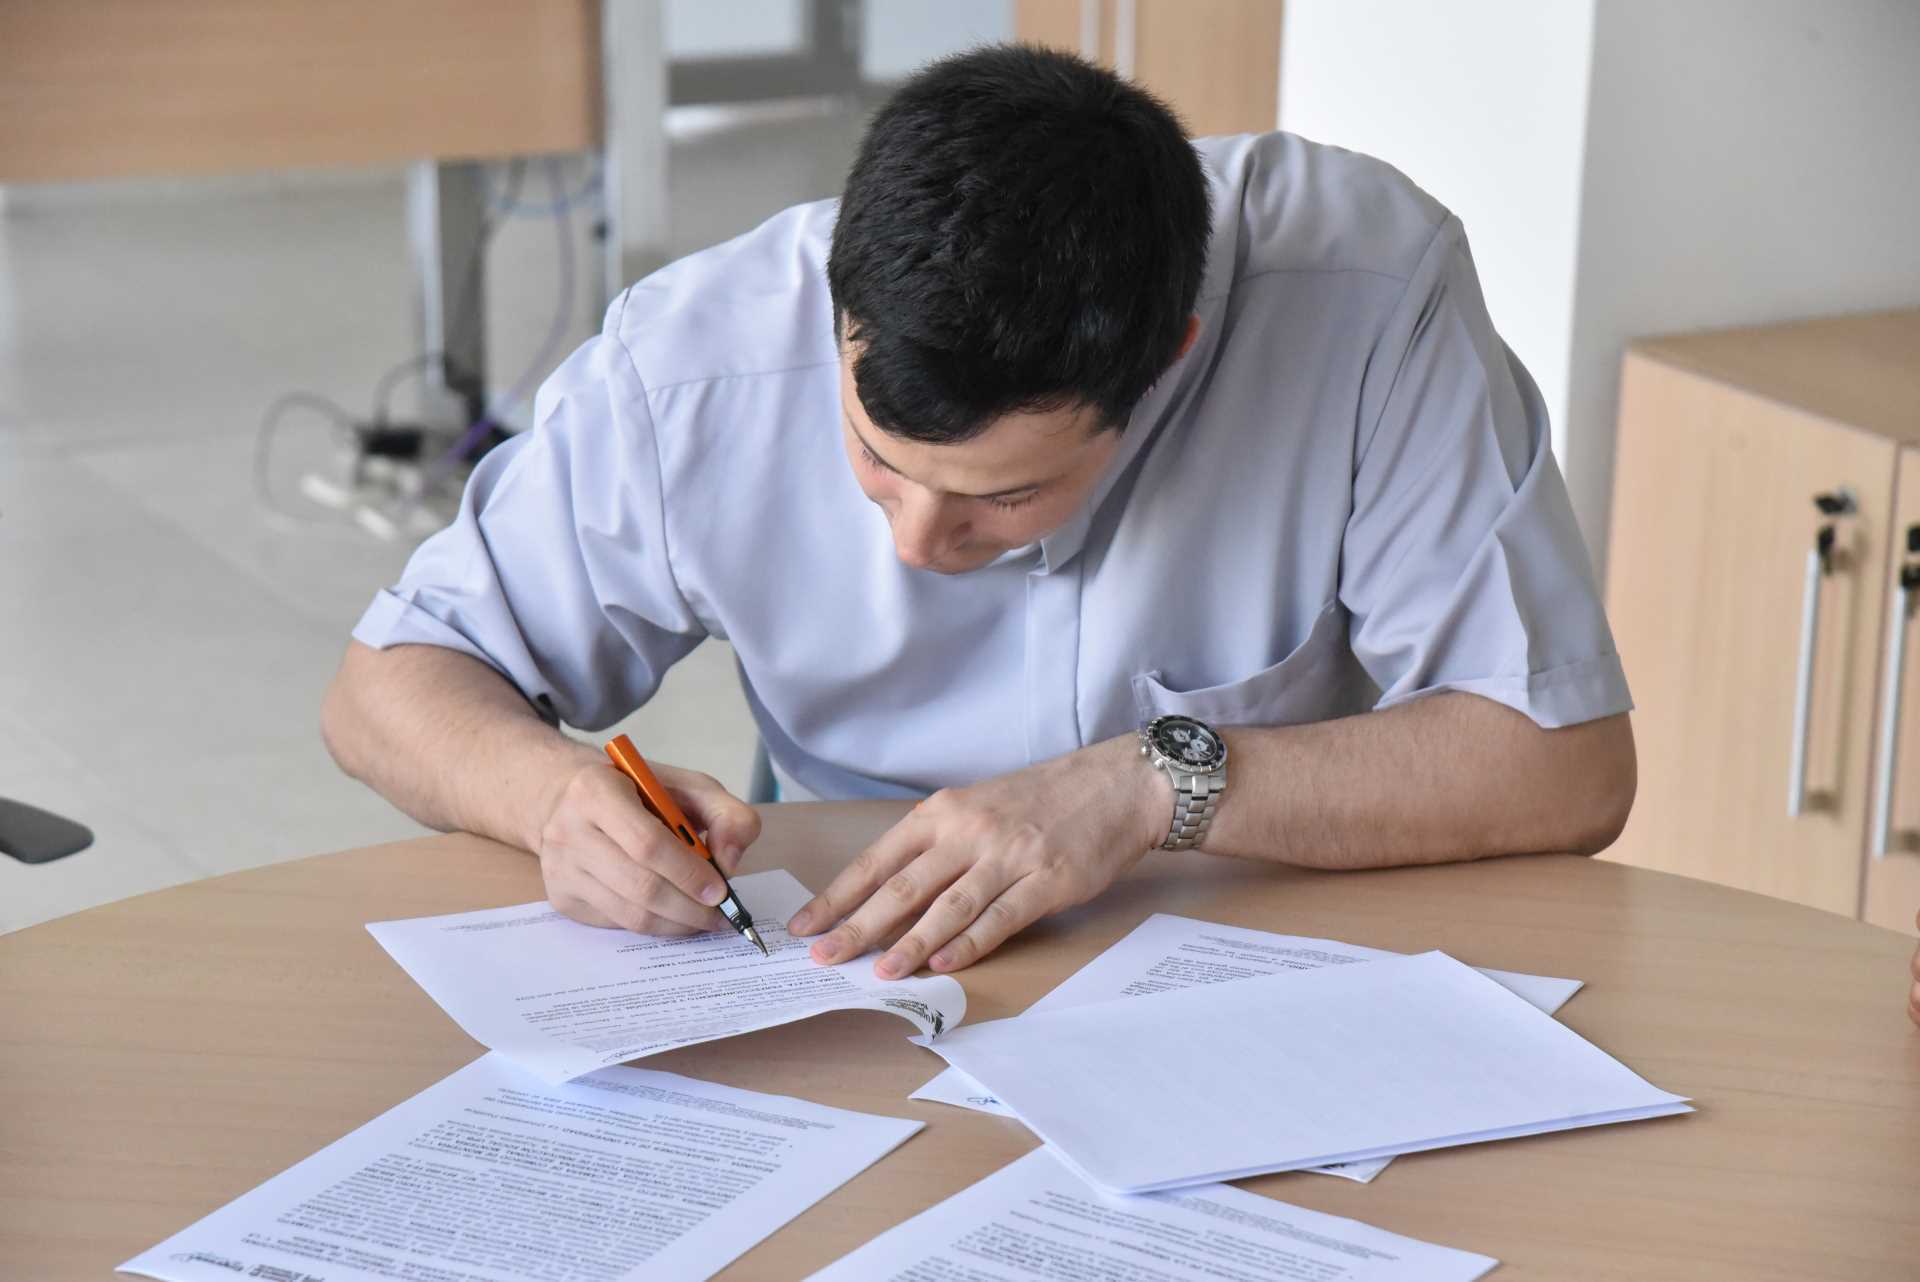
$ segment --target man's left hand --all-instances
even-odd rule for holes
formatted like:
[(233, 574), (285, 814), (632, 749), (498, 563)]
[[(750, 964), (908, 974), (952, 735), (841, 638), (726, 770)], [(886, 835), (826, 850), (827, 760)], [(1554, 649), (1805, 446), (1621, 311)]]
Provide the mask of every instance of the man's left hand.
[(1171, 782), (1139, 758), (1137, 737), (1128, 734), (976, 785), (936, 792), (869, 847), (791, 920), (788, 930), (797, 937), (835, 927), (811, 945), (811, 957), (823, 964), (842, 962), (899, 938), (875, 965), (875, 974), (887, 980), (911, 975), (924, 963), (943, 973), (975, 963), (1035, 920), (1093, 898), (1164, 838), (1174, 805)]

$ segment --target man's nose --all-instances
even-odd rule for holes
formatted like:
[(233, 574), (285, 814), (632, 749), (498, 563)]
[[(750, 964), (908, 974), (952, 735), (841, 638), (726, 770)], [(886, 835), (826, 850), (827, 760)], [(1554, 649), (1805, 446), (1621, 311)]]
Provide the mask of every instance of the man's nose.
[(919, 495), (904, 498), (895, 514), (893, 530), (898, 558), (910, 567), (927, 570), (937, 563), (956, 540), (956, 520), (942, 499)]

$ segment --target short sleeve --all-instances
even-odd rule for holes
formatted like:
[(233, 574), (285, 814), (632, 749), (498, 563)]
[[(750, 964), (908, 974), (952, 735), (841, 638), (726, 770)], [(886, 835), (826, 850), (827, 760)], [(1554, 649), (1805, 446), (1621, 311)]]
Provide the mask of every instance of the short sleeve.
[(1339, 594), (1350, 615), (1350, 648), (1381, 690), (1381, 708), (1446, 689), (1475, 693), (1518, 710), (1545, 728), (1569, 725), (1629, 710), (1631, 701), (1572, 508), (1551, 451), (1546, 410), (1536, 386), (1492, 328), (1461, 226), (1449, 218), (1435, 235), (1370, 359), (1363, 385), (1353, 475), (1353, 509), (1343, 536)]
[(705, 631), (677, 589), (666, 544), (658, 461), (645, 391), (619, 338), (605, 333), (576, 351), (540, 389), (531, 430), (487, 453), (470, 477), (455, 522), (420, 545), (397, 584), (379, 594), (354, 629), (355, 638), (375, 649), (410, 643), (441, 646), (471, 655), (501, 671), (545, 717), (591, 731), (610, 725), (650, 698), (668, 668), (704, 638)]

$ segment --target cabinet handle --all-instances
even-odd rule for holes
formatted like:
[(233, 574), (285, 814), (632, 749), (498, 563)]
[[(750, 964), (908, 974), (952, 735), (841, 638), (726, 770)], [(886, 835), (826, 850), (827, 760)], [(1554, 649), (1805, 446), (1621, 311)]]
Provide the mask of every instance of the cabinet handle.
[[(1871, 847), (1873, 858), (1884, 858), (1890, 848), (1905, 653), (1907, 625), (1913, 613), (1916, 592), (1920, 590), (1920, 559), (1901, 565), (1896, 574), (1890, 616), (1880, 728), (1874, 826)], [(1910, 528), (1906, 539), (1911, 552), (1920, 553), (1920, 524)]]
[(1808, 551), (1805, 572), (1787, 801), (1787, 816), (1798, 819), (1805, 809), (1808, 747), (1823, 581), (1833, 570), (1833, 552), (1838, 536), (1837, 517), (1852, 514), (1858, 507), (1852, 490), (1843, 489), (1835, 493), (1814, 496), (1815, 507), (1827, 519), (1818, 528), (1813, 548)]
[(1809, 550), (1807, 556), (1800, 635), (1787, 805), (1788, 817), (1798, 818), (1802, 813), (1805, 804), (1807, 757), (1815, 651), (1817, 642), (1823, 571), (1823, 559), (1819, 550)]

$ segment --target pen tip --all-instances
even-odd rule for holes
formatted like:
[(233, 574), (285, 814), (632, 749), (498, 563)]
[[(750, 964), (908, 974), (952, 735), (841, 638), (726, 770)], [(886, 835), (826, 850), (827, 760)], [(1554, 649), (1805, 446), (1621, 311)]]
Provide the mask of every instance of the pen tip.
[(770, 956), (770, 952), (764, 942), (752, 927), (747, 927), (744, 931), (746, 938), (765, 956)]

